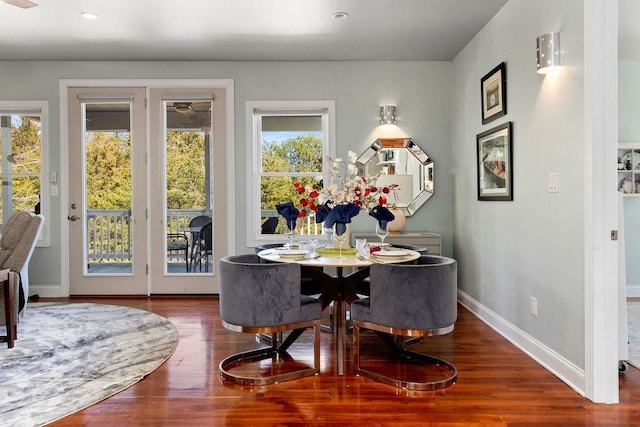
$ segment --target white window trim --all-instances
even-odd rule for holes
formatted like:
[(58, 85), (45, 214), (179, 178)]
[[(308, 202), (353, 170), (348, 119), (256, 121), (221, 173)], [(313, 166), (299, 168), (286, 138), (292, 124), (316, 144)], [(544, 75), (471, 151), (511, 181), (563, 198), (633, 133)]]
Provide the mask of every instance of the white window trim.
[(39, 111), (41, 118), (41, 176), (40, 180), (41, 190), (41, 215), (45, 218), (40, 236), (36, 245), (38, 247), (50, 247), (50, 223), (52, 208), (51, 187), (55, 186), (58, 191), (57, 174), (56, 174), (54, 183), (54, 176), (49, 174), (49, 114), (48, 101), (32, 100), (16, 100), (14, 101), (0, 101), (0, 110), (5, 111)]
[[(247, 180), (246, 187), (248, 189), (246, 197), (246, 225), (247, 247), (254, 247), (261, 243), (276, 239), (278, 236), (262, 236), (256, 219), (260, 211), (260, 200), (257, 196), (259, 192), (260, 150), (261, 142), (257, 140), (258, 135), (257, 128), (257, 120), (255, 116), (255, 111), (281, 113), (294, 112), (319, 112), (327, 117), (323, 121), (323, 134), (325, 138), (323, 145), (323, 160), (326, 156), (335, 157), (336, 145), (335, 100), (315, 100), (293, 101), (247, 101), (245, 105), (246, 131), (247, 144), (246, 159)], [(327, 183), (329, 171), (325, 168), (324, 179)]]

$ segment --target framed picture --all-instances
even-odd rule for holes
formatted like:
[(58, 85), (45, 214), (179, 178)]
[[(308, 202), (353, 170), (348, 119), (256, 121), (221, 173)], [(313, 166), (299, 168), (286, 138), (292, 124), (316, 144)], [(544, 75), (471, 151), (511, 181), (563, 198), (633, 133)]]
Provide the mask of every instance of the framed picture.
[(488, 123), (506, 114), (507, 113), (506, 92), (506, 65), (503, 61), (481, 79), (482, 120), (482, 124)]
[(512, 146), (512, 122), (508, 122), (477, 135), (477, 154), (478, 186), (478, 200), (497, 201), (509, 201), (513, 200), (513, 169)]

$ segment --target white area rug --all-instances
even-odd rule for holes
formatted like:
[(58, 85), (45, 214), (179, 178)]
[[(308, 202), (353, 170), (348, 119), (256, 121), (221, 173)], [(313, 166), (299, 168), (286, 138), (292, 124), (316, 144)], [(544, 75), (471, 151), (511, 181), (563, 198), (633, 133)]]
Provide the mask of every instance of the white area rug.
[(4, 343), (0, 345), (0, 426), (40, 426), (54, 421), (85, 408), (127, 388), (139, 381), (166, 361), (176, 348), (178, 340), (178, 331), (170, 321), (154, 313), (132, 308), (101, 304), (75, 303), (29, 303), (25, 317), (18, 323), (18, 338), (13, 349), (8, 349)]
[(628, 328), (629, 352), (629, 358), (628, 363), (640, 369), (640, 302), (627, 302)]

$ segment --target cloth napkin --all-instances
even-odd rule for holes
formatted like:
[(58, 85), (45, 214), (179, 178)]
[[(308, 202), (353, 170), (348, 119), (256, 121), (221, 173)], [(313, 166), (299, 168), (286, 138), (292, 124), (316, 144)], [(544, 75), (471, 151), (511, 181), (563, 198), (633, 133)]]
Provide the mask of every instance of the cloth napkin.
[(325, 219), (324, 227), (327, 228), (331, 227), (336, 223), (335, 231), (337, 235), (342, 235), (346, 230), (346, 223), (351, 223), (351, 218), (359, 213), (360, 209), (357, 205), (350, 203), (348, 204), (344, 204), (336, 205), (329, 213)]
[(387, 223), (394, 220), (395, 218), (394, 214), (387, 208), (381, 205), (377, 205), (369, 211), (369, 215), (376, 218), (381, 229), (386, 230)]
[(326, 202), (325, 204), (318, 206), (315, 215), (315, 219), (316, 223), (321, 223), (324, 221), (331, 210), (327, 205)]
[(296, 224), (299, 214), (299, 210), (294, 206), (293, 202), (288, 202), (276, 205), (277, 212), (286, 219), (287, 227), (291, 230), (295, 229)]

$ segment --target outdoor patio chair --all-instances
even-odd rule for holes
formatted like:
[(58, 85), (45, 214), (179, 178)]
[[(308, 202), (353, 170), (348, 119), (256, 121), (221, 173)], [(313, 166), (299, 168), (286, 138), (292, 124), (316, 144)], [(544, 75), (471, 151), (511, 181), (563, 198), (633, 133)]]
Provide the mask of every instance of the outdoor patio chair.
[(186, 271), (189, 272), (189, 242), (186, 234), (182, 233), (168, 233), (167, 236), (167, 250), (168, 254), (176, 252), (184, 252), (185, 263)]
[(268, 217), (261, 225), (261, 234), (275, 234), (276, 229), (279, 221), (278, 217)]

